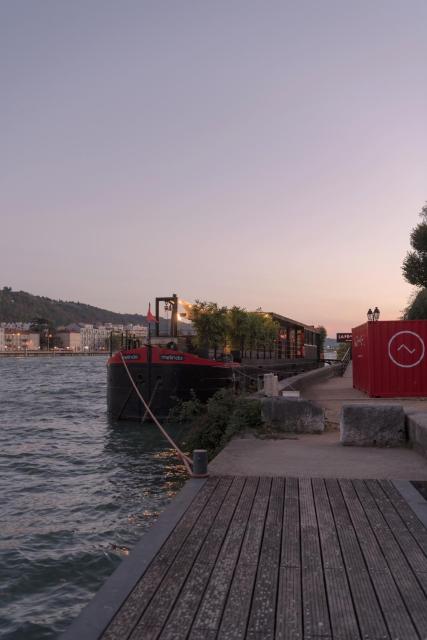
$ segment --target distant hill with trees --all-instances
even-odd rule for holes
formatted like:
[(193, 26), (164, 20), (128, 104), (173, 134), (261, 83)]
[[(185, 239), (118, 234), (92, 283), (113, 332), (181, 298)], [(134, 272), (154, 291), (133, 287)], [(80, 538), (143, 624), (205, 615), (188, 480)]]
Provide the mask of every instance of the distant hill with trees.
[(0, 291), (0, 322), (31, 322), (36, 318), (43, 318), (47, 320), (50, 326), (55, 327), (75, 323), (85, 323), (89, 324), (102, 323), (125, 324), (146, 324), (146, 316), (139, 314), (122, 314), (78, 302), (58, 300), (54, 300), (44, 296), (38, 296), (22, 291), (12, 291), (11, 287), (4, 286)]

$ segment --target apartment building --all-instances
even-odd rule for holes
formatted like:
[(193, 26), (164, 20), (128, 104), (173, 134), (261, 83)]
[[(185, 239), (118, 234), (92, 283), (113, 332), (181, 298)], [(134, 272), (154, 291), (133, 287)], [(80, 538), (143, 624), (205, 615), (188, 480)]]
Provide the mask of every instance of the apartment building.
[(66, 330), (57, 331), (56, 336), (62, 348), (73, 351), (81, 351), (81, 335), (80, 331), (76, 331), (64, 329)]
[(109, 340), (111, 329), (105, 326), (95, 327), (93, 325), (85, 324), (80, 327), (80, 334), (81, 350), (94, 351), (103, 350), (108, 348)]
[(5, 349), (13, 351), (28, 350), (36, 350), (40, 349), (40, 337), (39, 333), (32, 332), (29, 330), (22, 330), (6, 328), (4, 329), (4, 337)]

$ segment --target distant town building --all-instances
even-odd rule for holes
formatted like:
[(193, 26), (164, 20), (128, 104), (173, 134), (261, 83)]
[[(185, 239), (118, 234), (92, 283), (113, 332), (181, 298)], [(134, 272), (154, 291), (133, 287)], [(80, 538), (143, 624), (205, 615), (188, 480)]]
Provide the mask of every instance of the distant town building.
[(105, 350), (108, 348), (111, 329), (104, 326), (97, 327), (87, 324), (83, 324), (80, 329), (81, 349), (87, 351), (92, 351)]
[(133, 336), (139, 338), (144, 338), (148, 336), (148, 328), (147, 326), (139, 325), (135, 325), (129, 324), (125, 326), (124, 330), (126, 331)]
[(81, 351), (81, 335), (80, 331), (65, 330), (57, 331), (56, 335), (61, 347), (67, 350), (76, 351)]
[(13, 328), (6, 328), (4, 331), (4, 335), (5, 349), (13, 351), (26, 350), (36, 350), (40, 349), (40, 334), (23, 329), (21, 330)]
[(1, 322), (0, 327), (1, 327), (5, 329), (11, 329), (17, 331), (29, 331), (30, 329), (31, 324), (30, 323), (22, 322)]
[[(49, 348), (53, 348), (53, 341), (55, 345), (61, 348), (74, 351), (100, 351), (109, 349), (111, 333), (128, 334), (130, 338), (145, 339), (148, 334), (147, 326), (130, 324), (126, 325), (109, 323), (96, 325), (85, 323), (72, 323), (68, 325), (58, 327), (53, 335), (48, 335), (51, 340)], [(0, 351), (9, 350), (40, 349), (40, 334), (30, 330), (30, 323), (15, 322), (17, 323), (0, 323)]]

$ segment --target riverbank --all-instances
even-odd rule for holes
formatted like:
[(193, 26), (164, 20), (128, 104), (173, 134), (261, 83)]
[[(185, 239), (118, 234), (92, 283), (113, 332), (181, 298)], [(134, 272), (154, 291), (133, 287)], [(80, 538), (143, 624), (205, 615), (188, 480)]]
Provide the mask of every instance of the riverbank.
[(19, 357), (72, 357), (101, 356), (108, 357), (109, 353), (105, 351), (87, 351), (77, 352), (57, 349), (59, 350), (33, 350), (5, 351), (0, 351), (0, 358)]

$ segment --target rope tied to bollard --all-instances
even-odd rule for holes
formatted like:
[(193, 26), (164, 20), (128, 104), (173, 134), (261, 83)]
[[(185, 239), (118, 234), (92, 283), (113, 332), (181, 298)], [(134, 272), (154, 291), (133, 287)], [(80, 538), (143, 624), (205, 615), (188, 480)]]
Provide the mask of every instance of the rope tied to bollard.
[[(185, 454), (178, 446), (160, 423), (159, 421), (152, 411), (149, 405), (143, 397), (134, 380), (125, 360), (122, 352), (120, 351), (120, 356), (126, 372), (133, 387), (138, 397), (145, 408), (146, 414), (148, 414), (166, 439), (176, 452), (178, 457), (184, 465), (190, 476), (194, 478), (200, 478), (207, 477), (208, 473), (193, 473), (194, 460)], [(196, 450), (194, 453), (199, 455), (201, 450)]]

